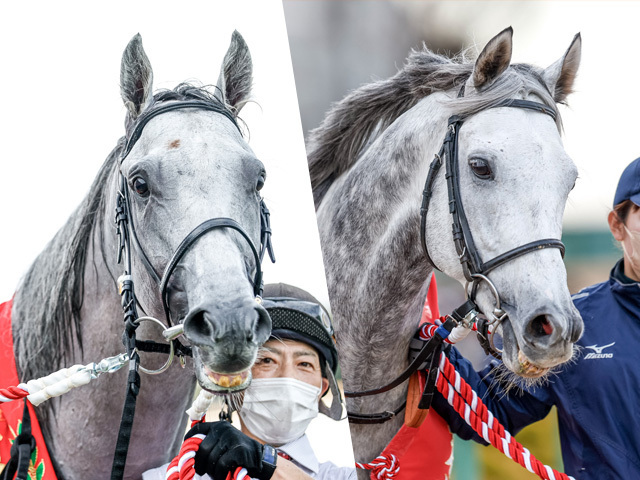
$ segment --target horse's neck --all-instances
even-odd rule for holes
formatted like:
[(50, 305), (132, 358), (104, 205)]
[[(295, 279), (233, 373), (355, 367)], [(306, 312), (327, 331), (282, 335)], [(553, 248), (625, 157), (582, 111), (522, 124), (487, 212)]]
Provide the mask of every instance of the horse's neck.
[[(106, 478), (110, 470), (117, 431), (121, 416), (126, 384), (127, 369), (123, 367), (119, 372), (103, 375), (86, 386), (75, 389), (55, 400), (51, 400), (37, 408), (47, 446), (62, 478), (69, 480), (80, 478)], [(99, 362), (103, 358), (122, 353), (123, 314), (114, 279), (121, 274), (122, 266), (116, 264), (117, 238), (113, 223), (114, 195), (112, 190), (105, 201), (102, 224), (95, 224), (87, 247), (82, 305), (80, 312), (80, 334), (82, 349), (77, 344), (64, 358), (64, 367), (77, 363)], [(159, 466), (169, 460), (169, 453), (180, 443), (186, 420), (184, 413), (192, 397), (194, 378), (190, 369), (182, 370), (175, 363), (168, 371), (155, 377), (143, 376), (136, 411), (136, 419), (128, 456), (127, 478), (139, 478), (146, 469)], [(40, 347), (45, 343), (55, 349), (61, 348), (56, 337), (45, 340), (42, 334), (42, 326), (31, 324), (28, 314), (32, 304), (30, 294), (43, 295), (42, 288), (37, 288), (37, 282), (45, 282), (47, 275), (51, 276), (57, 260), (68, 248), (68, 240), (77, 225), (73, 216), (36, 261), (15, 298), (14, 311), (18, 341), (26, 340), (26, 336), (32, 335), (31, 344)], [(138, 329), (139, 338), (158, 340), (158, 331), (148, 331), (146, 327)], [(142, 355), (144, 362), (154, 361), (153, 369), (166, 359)], [(32, 361), (39, 361), (38, 357), (22, 355), (27, 365)], [(77, 455), (78, 445), (82, 445), (82, 455)]]
[[(353, 167), (330, 188), (318, 212), (324, 258), (345, 387), (349, 390), (358, 390), (378, 387), (391, 381), (408, 365), (408, 345), (417, 327), (432, 270), (422, 251), (420, 240), (420, 211), (421, 195), (430, 162), (442, 143), (446, 127), (447, 114), (430, 99), (425, 99), (391, 126), (376, 139)], [(359, 461), (369, 461), (379, 454), (402, 423), (401, 415), (383, 425), (351, 426), (356, 457)], [(405, 400), (406, 384), (384, 394), (349, 400), (349, 409), (354, 412), (371, 413), (395, 409)]]
[[(341, 336), (392, 336), (394, 341), (408, 343), (408, 338), (404, 334), (414, 327), (418, 319), (411, 321), (407, 314), (415, 312), (417, 297), (424, 288), (432, 270), (423, 253), (420, 242), (420, 209), (421, 195), (430, 160), (441, 144), (446, 126), (446, 114), (435, 100), (425, 99), (399, 119), (368, 147), (356, 164), (335, 183), (328, 192), (318, 212), (323, 250), (333, 308), (338, 315), (337, 324)], [(426, 123), (424, 118), (435, 119)], [(360, 338), (360, 342), (370, 340)]]

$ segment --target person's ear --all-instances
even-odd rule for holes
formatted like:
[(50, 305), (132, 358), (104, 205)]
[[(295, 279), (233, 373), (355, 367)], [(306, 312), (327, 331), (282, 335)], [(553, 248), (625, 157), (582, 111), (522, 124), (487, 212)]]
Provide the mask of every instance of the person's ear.
[(615, 211), (611, 211), (608, 216), (608, 221), (611, 232), (616, 240), (622, 242), (625, 238), (626, 234), (624, 224)]
[(320, 397), (321, 397), (325, 394), (329, 387), (329, 382), (327, 378), (323, 377), (322, 378), (321, 389), (321, 393)]

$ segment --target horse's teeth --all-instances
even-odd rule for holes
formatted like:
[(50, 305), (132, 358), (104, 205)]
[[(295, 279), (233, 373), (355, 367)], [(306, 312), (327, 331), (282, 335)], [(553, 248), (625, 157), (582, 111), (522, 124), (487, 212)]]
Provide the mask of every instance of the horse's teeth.
[(236, 387), (241, 385), (245, 381), (248, 376), (248, 371), (243, 372), (239, 374), (231, 376), (227, 375), (219, 374), (212, 372), (206, 369), (207, 377), (214, 383), (224, 388)]
[(537, 366), (531, 363), (520, 349), (518, 352), (518, 360), (520, 364), (520, 369), (522, 373), (526, 373), (530, 375), (540, 375), (545, 372), (546, 369)]

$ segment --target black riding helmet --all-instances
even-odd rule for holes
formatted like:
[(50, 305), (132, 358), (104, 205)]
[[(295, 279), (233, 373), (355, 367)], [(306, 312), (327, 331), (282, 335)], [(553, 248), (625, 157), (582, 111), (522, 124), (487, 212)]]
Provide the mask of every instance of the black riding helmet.
[(271, 337), (275, 338), (301, 341), (314, 347), (320, 356), (320, 363), (323, 376), (327, 377), (325, 366), (325, 361), (335, 376), (338, 365), (337, 351), (333, 339), (333, 330), (329, 315), (317, 299), (307, 292), (299, 288), (282, 283), (265, 285), (263, 293), (263, 306), (267, 310), (272, 321), (272, 328)]

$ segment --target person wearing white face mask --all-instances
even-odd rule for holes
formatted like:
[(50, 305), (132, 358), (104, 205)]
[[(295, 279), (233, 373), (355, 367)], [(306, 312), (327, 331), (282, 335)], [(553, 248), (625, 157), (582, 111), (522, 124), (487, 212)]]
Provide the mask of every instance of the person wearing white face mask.
[[(615, 264), (607, 281), (585, 288), (572, 297), (584, 321), (584, 333), (577, 343), (579, 347), (572, 361), (565, 364), (543, 385), (523, 389), (522, 394), (508, 395), (490, 366), (479, 374), (453, 347), (447, 354), (459, 373), (485, 402), (489, 409), (511, 434), (515, 434), (524, 427), (546, 416), (554, 404), (557, 408), (562, 454), (566, 473), (580, 480), (619, 479), (640, 478), (640, 417), (637, 413), (638, 393), (640, 389), (639, 351), (640, 347), (640, 157), (624, 170), (618, 184), (608, 221), (611, 232), (622, 248), (624, 257)], [(462, 437), (486, 444), (450, 407), (442, 396), (436, 396), (432, 405), (448, 423), (452, 431)]]
[[(224, 480), (239, 467), (246, 468), (251, 478), (263, 480), (305, 480), (310, 478), (324, 480), (356, 480), (355, 468), (337, 466), (329, 462), (319, 463), (312, 450), (304, 431), (320, 411), (335, 420), (342, 419), (343, 403), (334, 375), (338, 366), (336, 350), (329, 316), (316, 299), (303, 290), (283, 284), (265, 286), (263, 304), (272, 319), (272, 335), (262, 348), (252, 369), (253, 380), (246, 391), (239, 413), (241, 427), (240, 431), (225, 421), (198, 424), (187, 433), (187, 438), (199, 433), (206, 435), (199, 447), (195, 457), (196, 478)], [(320, 398), (330, 389), (333, 398), (330, 408)]]

